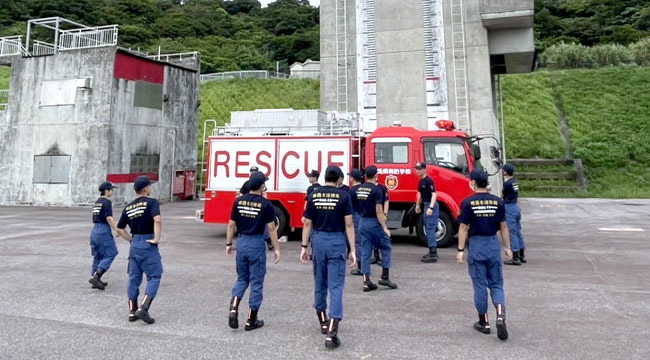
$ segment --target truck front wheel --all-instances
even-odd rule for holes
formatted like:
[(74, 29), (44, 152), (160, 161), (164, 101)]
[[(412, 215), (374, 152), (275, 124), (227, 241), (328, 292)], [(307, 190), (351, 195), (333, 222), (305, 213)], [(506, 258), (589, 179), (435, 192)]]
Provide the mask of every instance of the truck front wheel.
[[(453, 221), (450, 215), (446, 211), (442, 210), (439, 213), (436, 237), (438, 247), (446, 247), (452, 244), (454, 236), (454, 230)], [(417, 220), (416, 233), (422, 244), (426, 246), (428, 245), (426, 234), (426, 230), (424, 222), (424, 217), (422, 213)]]
[(287, 217), (285, 213), (281, 208), (276, 205), (273, 205), (274, 210), (275, 214), (275, 224), (278, 237), (278, 238), (284, 235), (285, 235), (286, 230), (287, 226)]

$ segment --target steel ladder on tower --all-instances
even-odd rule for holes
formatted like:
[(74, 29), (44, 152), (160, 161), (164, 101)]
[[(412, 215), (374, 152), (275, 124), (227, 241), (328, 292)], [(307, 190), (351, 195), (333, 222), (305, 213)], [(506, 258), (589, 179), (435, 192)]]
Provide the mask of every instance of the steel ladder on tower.
[(348, 59), (347, 46), (347, 0), (335, 0), (336, 22), (336, 39), (335, 43), (336, 51), (336, 64), (337, 100), (337, 111), (348, 112), (348, 68), (347, 63)]
[(464, 12), (463, 0), (450, 0), (452, 39), (452, 51), (453, 59), (455, 107), (457, 128), (464, 131), (471, 133), (471, 127), (469, 105), (467, 69), (466, 59), (467, 57), (466, 50), (465, 35)]

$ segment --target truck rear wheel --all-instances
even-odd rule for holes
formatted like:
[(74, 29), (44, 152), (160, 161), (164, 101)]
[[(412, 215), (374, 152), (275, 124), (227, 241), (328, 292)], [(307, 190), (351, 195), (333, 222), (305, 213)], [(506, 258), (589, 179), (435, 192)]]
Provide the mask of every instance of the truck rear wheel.
[(278, 236), (278, 238), (287, 234), (285, 234), (287, 226), (287, 216), (283, 210), (283, 209), (277, 206), (278, 205), (273, 205), (274, 210), (275, 214), (275, 223), (276, 229)]
[[(452, 244), (454, 236), (454, 230), (453, 221), (450, 215), (446, 211), (442, 210), (439, 213), (436, 237), (438, 247), (446, 247)], [(416, 233), (421, 242), (424, 246), (428, 245), (426, 234), (426, 229), (424, 225), (424, 217), (422, 213), (417, 220)]]

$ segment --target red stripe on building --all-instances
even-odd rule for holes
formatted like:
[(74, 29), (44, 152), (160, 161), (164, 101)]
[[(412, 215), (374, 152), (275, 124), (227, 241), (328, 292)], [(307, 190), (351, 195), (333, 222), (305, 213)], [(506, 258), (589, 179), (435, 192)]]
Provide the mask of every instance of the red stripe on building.
[(118, 184), (123, 183), (130, 183), (134, 182), (137, 177), (142, 175), (146, 175), (152, 181), (158, 181), (158, 174), (154, 173), (128, 173), (126, 174), (107, 174), (106, 180), (112, 183)]
[(117, 52), (115, 57), (114, 68), (114, 77), (134, 81), (138, 80), (153, 83), (162, 84), (164, 77), (164, 65), (149, 60), (123, 53)]

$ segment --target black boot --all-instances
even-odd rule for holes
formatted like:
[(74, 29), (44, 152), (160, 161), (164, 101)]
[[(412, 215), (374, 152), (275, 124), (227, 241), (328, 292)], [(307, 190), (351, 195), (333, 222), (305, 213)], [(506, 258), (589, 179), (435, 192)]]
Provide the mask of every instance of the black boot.
[(228, 323), (230, 328), (235, 329), (237, 329), (239, 324), (238, 323), (238, 308), (240, 301), (240, 299), (236, 296), (234, 296), (231, 300), (230, 304), (229, 319)]
[(397, 289), (398, 285), (389, 280), (389, 268), (382, 268), (382, 274), (381, 278), (378, 283), (380, 285), (388, 287), (391, 289)]
[(525, 253), (524, 250), (526, 249), (521, 249), (519, 252), (519, 259), (522, 264), (528, 263), (525, 257)]
[(361, 266), (359, 261), (357, 261), (357, 269), (355, 269), (351, 270), (351, 275), (359, 276), (363, 275), (360, 269)]
[(249, 316), (247, 322), (245, 326), (245, 331), (250, 331), (261, 327), (265, 325), (263, 320), (259, 320), (257, 319), (257, 315), (258, 311), (254, 310), (249, 310)]
[(473, 328), (478, 331), (484, 334), (490, 334), (491, 330), (488, 319), (488, 315), (486, 314), (482, 314), (480, 315), (479, 316), (479, 321), (475, 323), (474, 322)]
[(377, 285), (373, 283), (367, 275), (363, 275), (363, 291), (366, 292), (372, 291), (377, 289)]
[(337, 335), (338, 331), (338, 326), (339, 320), (334, 319), (330, 319), (329, 324), (327, 335), (325, 342), (325, 347), (329, 349), (335, 349), (339, 347), (341, 343)]
[(437, 248), (433, 247), (429, 248), (429, 253), (422, 257), (421, 260), (424, 263), (434, 263), (438, 261)]
[(150, 296), (146, 294), (144, 298), (143, 302), (139, 309), (135, 312), (135, 316), (142, 320), (148, 324), (153, 324), (156, 320), (150, 316), (148, 312), (149, 309), (152, 301), (153, 301), (153, 297)]
[(509, 265), (521, 266), (521, 263), (519, 259), (519, 252), (517, 251), (518, 252), (513, 252), (512, 260), (504, 261), (504, 264)]
[(135, 315), (138, 308), (138, 305), (137, 307), (138, 302), (137, 298), (133, 299), (129, 299), (129, 315), (128, 320), (129, 322), (133, 322), (139, 319), (136, 315)]
[(501, 304), (497, 304), (497, 318), (496, 322), (497, 330), (497, 335), (500, 340), (507, 340), (508, 338), (508, 333), (505, 320), (506, 320), (505, 312), (504, 312)]
[(327, 334), (328, 332), (328, 324), (329, 320), (327, 319), (325, 311), (317, 311), (317, 314), (319, 321), (321, 329), (321, 333), (323, 334)]
[(102, 276), (105, 272), (106, 271), (100, 268), (95, 271), (95, 272), (89, 280), (89, 283), (92, 284), (92, 288), (95, 288), (100, 290), (104, 290), (105, 289), (105, 285), (106, 284), (101, 281)]

